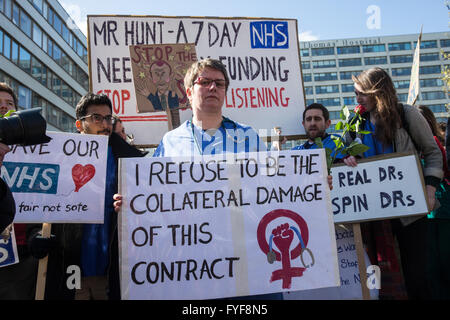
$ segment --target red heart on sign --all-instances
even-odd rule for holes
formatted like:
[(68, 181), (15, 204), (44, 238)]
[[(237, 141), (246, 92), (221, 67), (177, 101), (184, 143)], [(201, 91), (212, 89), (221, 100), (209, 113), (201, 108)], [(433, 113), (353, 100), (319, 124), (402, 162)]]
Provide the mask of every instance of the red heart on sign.
[(78, 192), (81, 187), (94, 177), (95, 173), (95, 167), (90, 164), (85, 165), (87, 166), (83, 166), (80, 164), (76, 164), (72, 169), (72, 177), (76, 187), (75, 192)]

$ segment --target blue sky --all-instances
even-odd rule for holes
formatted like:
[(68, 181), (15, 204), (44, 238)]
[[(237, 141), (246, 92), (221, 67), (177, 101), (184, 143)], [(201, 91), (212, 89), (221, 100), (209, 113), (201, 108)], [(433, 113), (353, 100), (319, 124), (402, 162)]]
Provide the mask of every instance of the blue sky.
[(123, 14), (146, 15), (189, 16), (251, 17), (292, 18), (298, 19), (299, 31), (301, 40), (323, 40), (343, 38), (379, 36), (418, 33), (422, 24), (424, 33), (433, 32), (450, 31), (449, 25), (450, 17), (444, 0), (307, 0), (224, 0), (220, 1), (192, 0), (183, 1), (179, 0), (127, 0), (123, 1), (91, 0), (62, 0), (61, 3), (84, 32), (86, 27), (86, 15), (91, 14)]

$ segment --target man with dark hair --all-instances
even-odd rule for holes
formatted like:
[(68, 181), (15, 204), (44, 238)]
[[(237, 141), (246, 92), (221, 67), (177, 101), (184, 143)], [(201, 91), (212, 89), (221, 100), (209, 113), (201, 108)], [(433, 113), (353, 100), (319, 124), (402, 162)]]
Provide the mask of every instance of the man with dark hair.
[[(82, 134), (105, 135), (109, 137), (107, 158), (105, 159), (107, 168), (105, 189), (104, 224), (64, 225), (56, 224), (54, 229), (59, 245), (57, 249), (50, 250), (45, 297), (47, 299), (72, 299), (89, 300), (120, 299), (118, 264), (117, 217), (113, 207), (113, 194), (117, 192), (117, 177), (118, 159), (128, 157), (140, 157), (144, 154), (134, 147), (130, 145), (112, 130), (113, 117), (112, 112), (112, 104), (109, 98), (103, 94), (99, 95), (88, 92), (78, 103), (75, 110), (77, 119), (75, 123), (77, 130)], [(68, 275), (66, 271), (69, 265), (80, 265), (82, 270), (81, 289), (76, 291), (68, 289), (66, 285)], [(45, 257), (49, 251), (43, 250), (36, 250), (40, 258)]]
[[(327, 134), (326, 131), (331, 125), (331, 121), (329, 118), (329, 113), (328, 109), (321, 104), (313, 103), (305, 108), (303, 115), (303, 119), (302, 124), (305, 129), (306, 135), (308, 139), (304, 144), (292, 148), (292, 150), (314, 149), (318, 148), (315, 142), (315, 138), (321, 138), (324, 147), (333, 150), (337, 147), (336, 146), (330, 134)], [(337, 159), (343, 158), (339, 153), (336, 158)]]

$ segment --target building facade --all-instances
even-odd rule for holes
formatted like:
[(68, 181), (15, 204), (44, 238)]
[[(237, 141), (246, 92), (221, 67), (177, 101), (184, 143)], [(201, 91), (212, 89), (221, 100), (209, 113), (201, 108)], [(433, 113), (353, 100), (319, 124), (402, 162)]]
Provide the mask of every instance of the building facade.
[[(332, 125), (328, 131), (333, 132), (334, 124), (338, 122), (341, 106), (346, 105), (352, 108), (356, 105), (352, 76), (366, 69), (377, 66), (386, 70), (391, 76), (394, 82), (400, 102), (407, 102), (412, 65), (415, 48), (419, 34), (406, 35), (314, 41), (300, 42), (300, 50), (304, 87), (307, 105), (314, 102), (321, 103), (329, 109)], [(446, 122), (449, 115), (445, 106), (448, 102), (448, 96), (444, 91), (441, 71), (450, 64), (450, 60), (444, 60), (441, 51), (450, 53), (450, 33), (446, 32), (438, 33), (423, 33), (420, 51), (420, 93), (415, 105), (423, 104), (429, 106), (439, 122)]]
[(89, 90), (87, 47), (87, 39), (57, 0), (0, 0), (0, 82), (6, 82), (13, 88), (18, 97), (18, 109), (27, 109), (37, 107), (42, 107), (42, 114), (47, 121), (47, 129), (53, 131), (75, 132), (75, 107), (80, 98)]

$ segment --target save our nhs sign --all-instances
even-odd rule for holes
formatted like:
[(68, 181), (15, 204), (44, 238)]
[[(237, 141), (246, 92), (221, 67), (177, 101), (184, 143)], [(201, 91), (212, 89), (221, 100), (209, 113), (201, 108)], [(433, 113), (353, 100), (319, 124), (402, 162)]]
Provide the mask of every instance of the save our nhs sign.
[(289, 44), (288, 21), (257, 21), (255, 22), (251, 22), (250, 25), (251, 48), (256, 49), (270, 48), (285, 49), (289, 48)]

